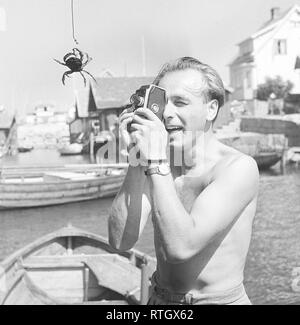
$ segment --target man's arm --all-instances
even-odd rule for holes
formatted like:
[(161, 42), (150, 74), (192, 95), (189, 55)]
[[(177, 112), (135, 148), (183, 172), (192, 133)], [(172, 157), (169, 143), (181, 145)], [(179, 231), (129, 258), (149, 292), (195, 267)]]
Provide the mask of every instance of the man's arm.
[(159, 231), (166, 257), (170, 263), (180, 263), (189, 259), (200, 252), (212, 241), (219, 235), (225, 232), (236, 220), (251, 201), (257, 196), (258, 188), (258, 171), (256, 163), (251, 157), (244, 156), (232, 162), (227, 168), (225, 172), (220, 175), (209, 185), (205, 189), (198, 197), (195, 201), (190, 214), (185, 209), (177, 195), (173, 180), (171, 175), (163, 176), (155, 174), (150, 176), (153, 188), (153, 198), (155, 202), (155, 209), (154, 220), (156, 228)]
[(113, 202), (110, 213), (108, 225), (109, 233), (109, 242), (112, 247), (123, 251), (128, 250), (134, 246), (142, 232), (146, 223), (151, 210), (150, 197), (149, 183), (144, 173), (144, 168), (140, 166), (135, 167), (129, 166), (127, 174), (123, 183), (118, 193)]

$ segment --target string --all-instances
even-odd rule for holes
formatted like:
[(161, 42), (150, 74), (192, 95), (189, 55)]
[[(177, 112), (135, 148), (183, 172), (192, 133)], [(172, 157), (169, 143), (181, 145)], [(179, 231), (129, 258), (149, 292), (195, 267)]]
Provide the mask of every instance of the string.
[(75, 37), (75, 32), (74, 17), (74, 0), (71, 0), (71, 6), (72, 22), (72, 34), (74, 42), (78, 45), (79, 44), (76, 38)]

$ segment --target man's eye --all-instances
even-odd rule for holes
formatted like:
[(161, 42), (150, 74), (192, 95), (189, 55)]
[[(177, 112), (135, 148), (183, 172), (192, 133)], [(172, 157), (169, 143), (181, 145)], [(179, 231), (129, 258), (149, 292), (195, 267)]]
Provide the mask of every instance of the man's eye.
[(187, 103), (183, 101), (175, 101), (174, 104), (175, 106), (180, 107), (187, 105)]

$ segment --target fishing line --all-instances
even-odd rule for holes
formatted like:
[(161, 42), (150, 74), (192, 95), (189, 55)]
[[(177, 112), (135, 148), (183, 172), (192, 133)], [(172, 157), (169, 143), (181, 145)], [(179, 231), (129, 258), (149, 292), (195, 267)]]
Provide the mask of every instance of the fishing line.
[(74, 42), (78, 45), (79, 43), (75, 37), (75, 27), (74, 12), (74, 0), (71, 0), (71, 8), (72, 24), (72, 35)]

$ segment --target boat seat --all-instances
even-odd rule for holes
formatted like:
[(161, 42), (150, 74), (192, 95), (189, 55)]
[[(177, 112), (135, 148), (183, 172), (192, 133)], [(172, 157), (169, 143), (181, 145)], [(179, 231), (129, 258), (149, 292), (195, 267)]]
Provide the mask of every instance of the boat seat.
[(135, 266), (131, 264), (126, 260), (123, 261), (121, 258), (117, 258), (112, 256), (108, 257), (102, 256), (98, 256), (87, 259), (86, 264), (94, 274), (97, 280), (99, 285), (109, 289), (122, 295), (126, 297), (132, 297), (139, 301), (140, 298), (141, 271)]

